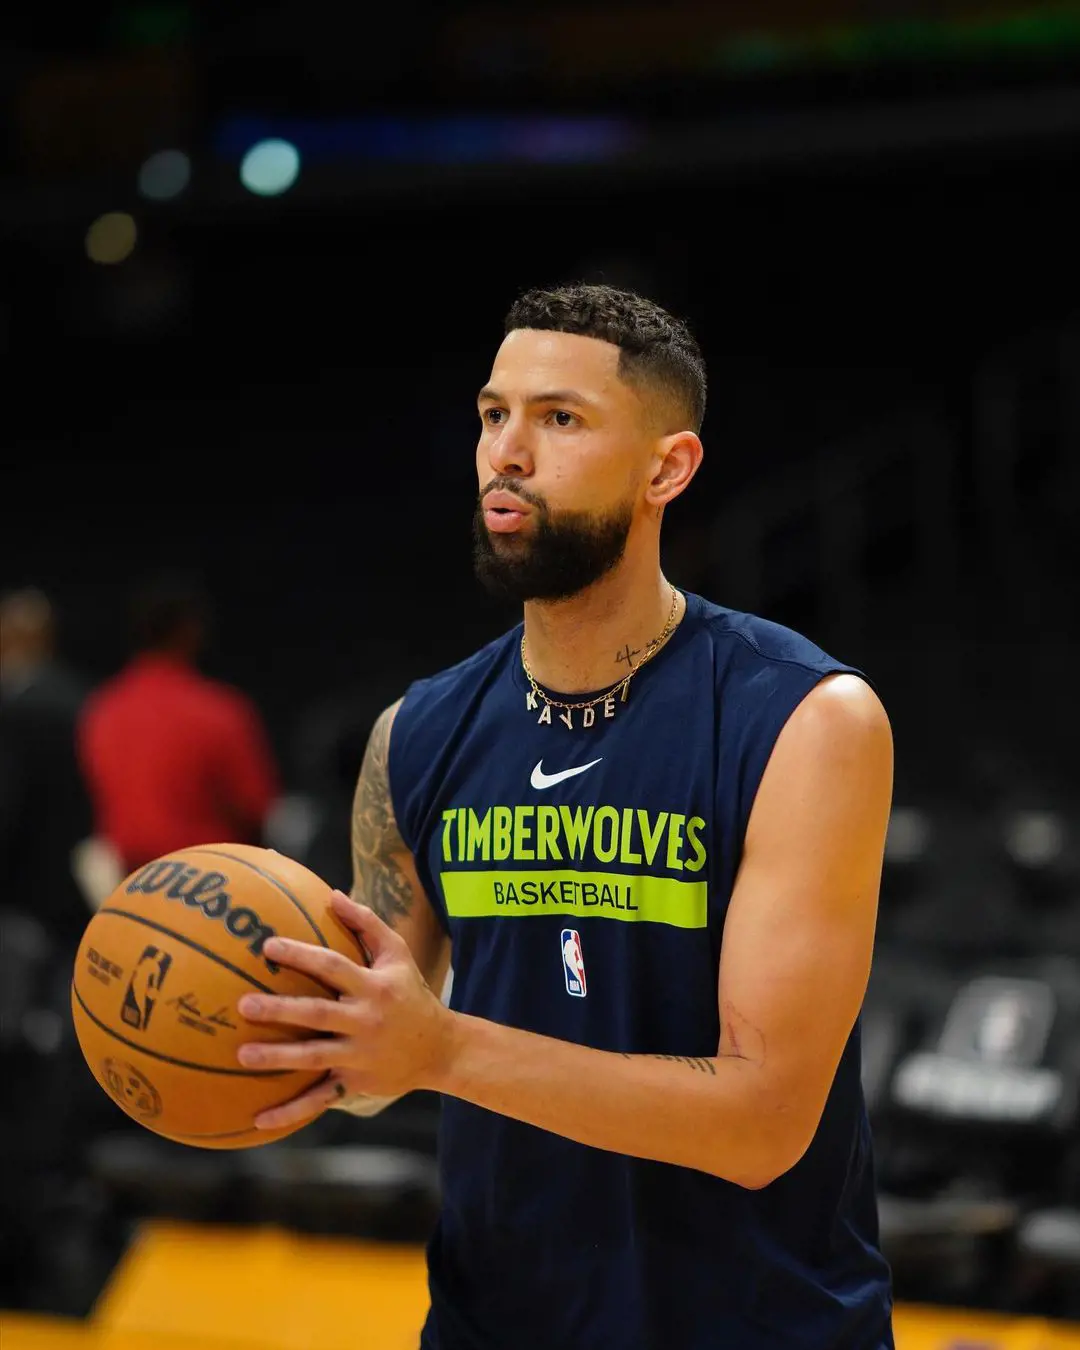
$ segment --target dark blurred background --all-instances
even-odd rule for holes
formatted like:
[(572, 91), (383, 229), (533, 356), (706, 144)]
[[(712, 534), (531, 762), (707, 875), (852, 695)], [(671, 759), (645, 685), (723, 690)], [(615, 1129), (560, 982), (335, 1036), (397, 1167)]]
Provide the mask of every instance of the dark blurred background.
[[(879, 1141), (883, 1220), (900, 1296), (1080, 1317), (1080, 802), (1076, 698), (1080, 605), (1080, 6), (986, 0), (763, 0), (750, 4), (439, 5), (412, 0), (367, 9), (311, 0), (301, 4), (23, 6), (1, 19), (0, 356), (0, 589), (39, 587), (54, 605), (61, 659), (92, 688), (127, 659), (126, 599), (133, 585), (167, 567), (194, 575), (213, 599), (214, 624), (203, 670), (245, 691), (262, 713), (283, 780), (266, 836), (340, 885), (348, 881), (348, 802), (372, 718), (413, 679), (463, 656), (514, 620), (473, 584), (469, 557), (476, 391), (485, 380), (509, 303), (523, 287), (582, 278), (638, 288), (692, 323), (710, 366), (705, 469), (667, 524), (666, 568), (679, 585), (794, 626), (873, 677), (895, 722), (897, 783), (875, 971), (865, 1017), (866, 1085)], [(179, 1204), (118, 1163), (103, 1127), (76, 1165), (92, 1196), (73, 1225), (100, 1254), (131, 1216)], [(428, 1152), (435, 1104), (416, 1102), (373, 1122), (323, 1122), (280, 1153), (306, 1145)], [(75, 1241), (64, 1281), (39, 1261), (0, 1302), (84, 1311), (100, 1277)], [(21, 1073), (43, 1072), (49, 1044), (27, 1040), (13, 1011), (6, 1044)], [(366, 1173), (335, 1223), (363, 1233), (378, 1184)], [(205, 1214), (236, 1215), (236, 1197), (207, 1182)], [(1053, 1009), (1042, 1038), (1024, 1039), (1036, 1005)]]

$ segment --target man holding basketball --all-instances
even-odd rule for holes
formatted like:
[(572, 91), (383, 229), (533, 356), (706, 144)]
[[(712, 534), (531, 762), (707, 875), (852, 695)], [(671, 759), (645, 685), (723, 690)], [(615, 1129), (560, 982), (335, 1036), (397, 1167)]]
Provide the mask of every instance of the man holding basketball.
[[(858, 1016), (869, 972), (892, 777), (892, 735), (883, 708), (865, 680), (794, 632), (679, 591), (660, 572), (659, 541), (664, 508), (687, 488), (700, 464), (706, 374), (697, 344), (683, 324), (649, 301), (605, 286), (529, 292), (513, 305), (488, 384), (480, 391), (475, 563), (485, 585), (524, 604), (524, 624), (457, 666), (413, 685), (374, 725), (355, 796), (353, 900), (335, 894), (335, 910), (371, 953), (370, 968), (309, 945), (272, 939), (265, 953), (338, 989), (338, 1000), (245, 996), (239, 1010), (253, 1023), (290, 1022), (320, 1035), (295, 1044), (248, 1043), (240, 1060), (253, 1068), (326, 1068), (323, 1084), (258, 1120), (267, 1129), (294, 1123), (333, 1105), (363, 1111), (416, 1088), (443, 1093), (440, 1144), (444, 1207), (428, 1251), (432, 1306), (420, 1343), (428, 1350), (700, 1350), (715, 1347), (890, 1348), (890, 1273), (879, 1251), (870, 1139), (859, 1079)], [(450, 961), (455, 974), (449, 1008), (436, 995)]]

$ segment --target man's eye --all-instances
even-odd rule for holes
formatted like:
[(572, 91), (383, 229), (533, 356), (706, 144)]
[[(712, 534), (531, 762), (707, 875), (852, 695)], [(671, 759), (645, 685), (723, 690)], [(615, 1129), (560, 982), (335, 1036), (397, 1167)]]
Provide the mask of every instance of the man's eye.
[(490, 425), (500, 425), (503, 414), (503, 410), (498, 408), (488, 408), (482, 414), (483, 420)]
[(572, 414), (564, 410), (555, 410), (549, 415), (556, 425), (562, 428), (568, 428), (572, 426), (577, 422), (577, 418)]

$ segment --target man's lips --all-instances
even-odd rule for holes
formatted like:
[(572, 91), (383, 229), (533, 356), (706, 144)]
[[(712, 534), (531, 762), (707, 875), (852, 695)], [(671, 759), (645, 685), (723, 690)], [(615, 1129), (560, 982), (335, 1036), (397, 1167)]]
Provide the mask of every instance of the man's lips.
[(518, 530), (531, 509), (527, 504), (510, 492), (499, 490), (488, 493), (483, 499), (483, 515), (488, 530), (494, 533), (508, 533)]

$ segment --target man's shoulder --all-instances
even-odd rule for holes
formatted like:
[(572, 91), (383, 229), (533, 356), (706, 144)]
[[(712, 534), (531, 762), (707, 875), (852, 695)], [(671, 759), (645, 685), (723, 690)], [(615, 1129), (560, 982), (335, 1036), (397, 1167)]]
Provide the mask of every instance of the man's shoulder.
[(192, 675), (187, 691), (190, 698), (210, 713), (233, 720), (246, 720), (258, 715), (255, 700), (244, 690), (224, 680), (209, 676), (196, 671)]
[[(118, 684), (118, 695), (139, 699), (151, 697), (165, 701), (180, 714), (198, 718), (225, 719), (231, 722), (245, 720), (257, 715), (255, 700), (244, 690), (225, 679), (207, 673), (196, 665), (178, 662), (167, 666), (149, 667), (134, 663), (128, 668), (127, 684)], [(117, 680), (122, 682), (124, 675), (122, 671)]]
[(97, 685), (83, 701), (78, 717), (81, 735), (93, 738), (126, 734), (134, 719), (143, 726), (147, 709), (157, 709), (161, 714), (160, 724), (178, 735), (193, 733), (219, 735), (239, 734), (260, 718), (255, 701), (243, 690), (225, 681), (207, 675), (195, 668), (170, 667), (166, 680), (158, 679), (154, 671), (134, 661)]
[(810, 638), (792, 628), (756, 614), (724, 607), (698, 596), (692, 597), (700, 624), (723, 658), (723, 664), (736, 667), (787, 666), (817, 674), (845, 670), (860, 673), (842, 660), (831, 655)]

